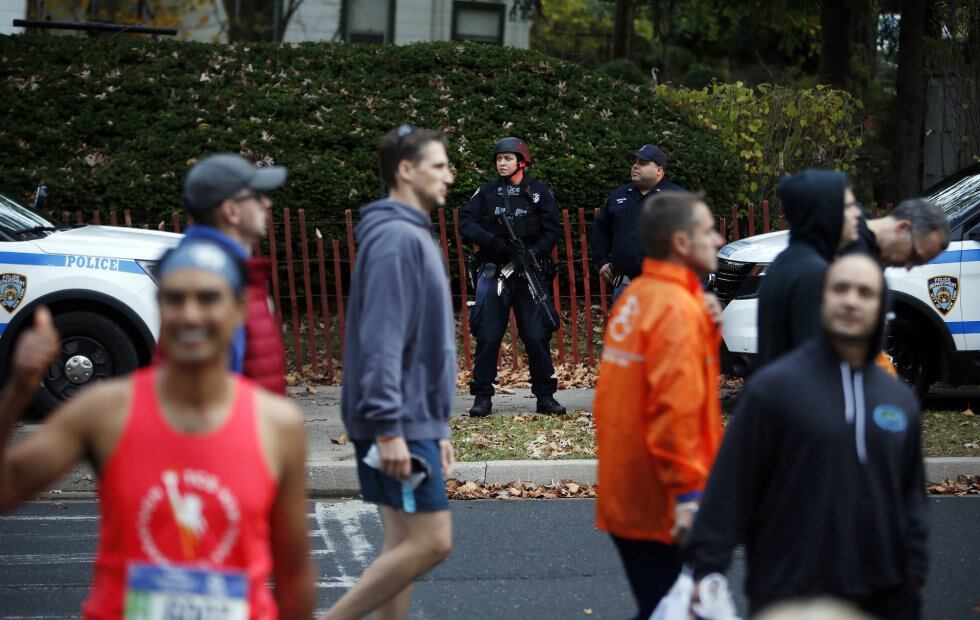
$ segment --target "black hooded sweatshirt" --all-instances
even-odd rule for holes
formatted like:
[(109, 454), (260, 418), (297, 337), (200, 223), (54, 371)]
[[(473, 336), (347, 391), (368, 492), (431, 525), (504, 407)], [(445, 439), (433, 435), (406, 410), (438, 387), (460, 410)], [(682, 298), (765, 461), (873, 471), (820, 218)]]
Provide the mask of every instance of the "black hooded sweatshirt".
[[(924, 579), (927, 568), (927, 515), (918, 403), (908, 388), (873, 363), (879, 347), (873, 347), (860, 369), (844, 363), (821, 328), (819, 334), (777, 362), (759, 370), (745, 386), (711, 472), (692, 531), (685, 542), (684, 553), (697, 578), (729, 567), (734, 546), (745, 543), (748, 567), (746, 589), (753, 613), (778, 600), (815, 595), (829, 595), (857, 601), (907, 586), (915, 579)], [(883, 302), (875, 342), (880, 342), (886, 306)]]
[(819, 322), (820, 286), (829, 263), (837, 252), (843, 223), (844, 193), (847, 184), (846, 177), (842, 173), (814, 170), (809, 170), (784, 179), (776, 190), (790, 229), (790, 244), (768, 267), (760, 289), (758, 309), (759, 367), (798, 346), (818, 332)]
[(841, 251), (841, 255), (854, 253), (870, 255), (876, 261), (881, 263), (881, 252), (878, 246), (876, 234), (871, 231), (867, 224), (866, 217), (863, 213), (858, 222), (858, 239), (853, 243)]

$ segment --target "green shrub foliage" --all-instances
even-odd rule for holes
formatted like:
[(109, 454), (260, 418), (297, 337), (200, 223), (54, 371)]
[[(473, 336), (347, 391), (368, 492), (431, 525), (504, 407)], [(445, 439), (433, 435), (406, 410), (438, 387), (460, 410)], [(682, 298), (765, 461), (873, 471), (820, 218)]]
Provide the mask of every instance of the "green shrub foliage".
[(723, 212), (739, 195), (743, 178), (737, 150), (691, 106), (663, 93), (620, 81), (531, 51), (451, 42), (385, 47), (321, 43), (227, 45), (162, 41), (21, 35), (0, 37), (0, 103), (6, 118), (0, 130), (0, 191), (25, 199), (41, 179), (51, 188), (50, 207), (56, 210), (132, 209), (135, 219), (154, 223), (181, 209), (180, 186), (188, 166), (203, 155), (225, 151), (240, 152), (256, 161), (289, 166), (290, 179), (274, 196), (278, 205), (305, 209), (312, 223), (337, 222), (343, 212), (379, 196), (376, 145), (385, 132), (402, 121), (446, 131), (457, 178), (446, 206), (461, 208), (479, 184), (493, 177), (490, 152), (497, 139), (512, 134), (528, 140), (535, 160), (532, 173), (549, 184), (562, 208), (598, 208), (614, 186), (627, 181), (632, 151), (645, 142), (659, 143), (669, 154), (671, 179), (690, 189), (704, 189), (712, 206)]
[(863, 103), (847, 92), (819, 86), (811, 89), (795, 89), (764, 84), (753, 89), (739, 83), (715, 83), (700, 90), (674, 89), (667, 86), (657, 87), (656, 92), (686, 109), (693, 109), (698, 118), (718, 134), (739, 157), (743, 174), (738, 186), (736, 200), (742, 205), (764, 199), (773, 200), (779, 180), (788, 174), (812, 167), (840, 170), (852, 174), (856, 171), (856, 160), (862, 144), (865, 114)]
[(647, 85), (651, 83), (651, 76), (647, 74), (635, 63), (627, 59), (615, 59), (598, 66), (596, 70), (617, 79), (631, 84), (642, 85)]

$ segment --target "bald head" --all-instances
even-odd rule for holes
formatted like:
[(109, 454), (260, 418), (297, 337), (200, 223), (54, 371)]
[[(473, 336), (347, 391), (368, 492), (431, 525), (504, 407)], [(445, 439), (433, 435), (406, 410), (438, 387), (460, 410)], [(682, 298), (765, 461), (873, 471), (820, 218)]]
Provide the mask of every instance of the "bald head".
[(886, 283), (881, 268), (872, 258), (863, 254), (848, 254), (834, 261), (828, 269), (822, 293), (821, 324), (832, 340), (870, 344), (877, 331)]

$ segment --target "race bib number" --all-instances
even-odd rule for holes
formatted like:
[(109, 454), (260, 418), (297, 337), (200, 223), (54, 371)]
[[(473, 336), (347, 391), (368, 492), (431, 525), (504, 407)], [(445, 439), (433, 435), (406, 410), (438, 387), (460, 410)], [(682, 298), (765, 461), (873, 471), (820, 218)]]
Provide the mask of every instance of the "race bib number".
[(128, 568), (125, 614), (126, 620), (247, 620), (249, 616), (248, 601), (248, 581), (243, 573), (157, 566), (133, 563)]

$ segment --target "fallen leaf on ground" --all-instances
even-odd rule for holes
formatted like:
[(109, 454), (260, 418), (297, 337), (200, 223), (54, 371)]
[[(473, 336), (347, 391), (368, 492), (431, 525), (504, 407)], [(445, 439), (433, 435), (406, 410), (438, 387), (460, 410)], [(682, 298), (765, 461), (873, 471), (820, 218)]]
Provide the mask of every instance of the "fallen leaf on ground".
[(964, 416), (969, 417), (975, 417), (976, 414), (972, 411), (972, 409), (968, 407), (963, 413)]
[(330, 437), (331, 443), (339, 445), (344, 445), (348, 443), (348, 437), (346, 432), (342, 432), (338, 437)]
[(473, 481), (461, 482), (455, 479), (449, 479), (446, 483), (446, 488), (449, 499), (460, 500), (483, 499), (547, 499), (570, 498), (595, 498), (598, 485), (578, 483), (570, 480), (565, 480), (547, 485), (536, 485), (530, 482), (514, 481), (503, 484), (498, 483), (484, 484)]
[(957, 496), (976, 495), (980, 495), (980, 475), (959, 475), (955, 481), (948, 479), (943, 479), (936, 483), (932, 484), (927, 484), (926, 489), (929, 494), (936, 495), (952, 495)]

